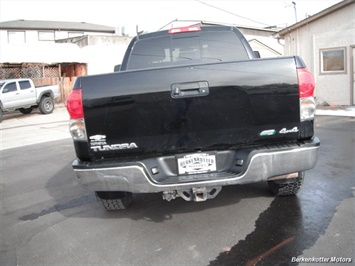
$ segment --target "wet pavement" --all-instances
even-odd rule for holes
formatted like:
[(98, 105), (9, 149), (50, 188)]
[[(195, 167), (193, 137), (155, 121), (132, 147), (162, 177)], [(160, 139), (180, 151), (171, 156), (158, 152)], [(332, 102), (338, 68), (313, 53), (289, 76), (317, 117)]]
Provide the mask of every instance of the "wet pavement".
[[(316, 116), (316, 134), (321, 140), (318, 163), (315, 168), (306, 173), (304, 185), (297, 196), (277, 198), (270, 196), (265, 183), (225, 187), (215, 199), (201, 203), (187, 202), (179, 199), (169, 202), (163, 201), (160, 194), (146, 194), (134, 195), (132, 207), (124, 212), (106, 212), (97, 202), (93, 194), (85, 190), (76, 183), (70, 165), (75, 156), (71, 139), (67, 138), (44, 143), (36, 143), (5, 149), (1, 153), (1, 232), (0, 265), (291, 265), (312, 265), (304, 261), (311, 259), (323, 262), (327, 259), (332, 260), (351, 259), (354, 265), (355, 196), (354, 171), (355, 159), (354, 155), (355, 119), (350, 116)], [(2, 134), (2, 142), (6, 140)]]
[[(220, 254), (210, 265), (263, 265), (288, 264), (290, 258), (308, 254), (308, 257), (330, 257), (334, 256), (346, 258), (353, 258), (355, 247), (354, 197), (355, 193), (354, 170), (354, 139), (355, 119), (337, 119), (333, 117), (316, 117), (316, 135), (321, 138), (321, 144), (319, 160), (315, 169), (307, 172), (305, 184), (298, 197), (275, 198), (268, 209), (262, 212), (255, 223), (255, 230), (227, 252)], [(346, 203), (345, 217), (341, 223), (344, 227), (337, 227), (328, 238), (329, 243), (315, 254), (310, 251), (318, 242), (322, 236), (326, 235), (333, 218), (339, 215), (337, 208)]]

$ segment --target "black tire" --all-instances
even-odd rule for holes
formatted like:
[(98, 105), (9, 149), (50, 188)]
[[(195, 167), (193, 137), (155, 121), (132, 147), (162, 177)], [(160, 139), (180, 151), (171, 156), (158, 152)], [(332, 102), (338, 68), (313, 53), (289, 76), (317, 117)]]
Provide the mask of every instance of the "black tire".
[(272, 194), (278, 197), (283, 196), (288, 196), (295, 195), (300, 189), (302, 185), (304, 177), (304, 172), (300, 172), (298, 177), (290, 179), (284, 179), (278, 180), (268, 181), (269, 190), (270, 190)]
[(3, 116), (2, 110), (0, 108), (0, 124), (2, 122)]
[(107, 211), (114, 211), (126, 209), (128, 208), (132, 201), (132, 193), (128, 192), (107, 192), (97, 191), (96, 194), (97, 199), (104, 207)]
[(23, 114), (30, 114), (32, 112), (33, 108), (34, 107), (31, 107), (27, 108), (22, 108), (18, 110)]
[(39, 109), (42, 114), (49, 114), (53, 112), (54, 108), (54, 103), (52, 99), (53, 98), (47, 97), (42, 97), (39, 104)]

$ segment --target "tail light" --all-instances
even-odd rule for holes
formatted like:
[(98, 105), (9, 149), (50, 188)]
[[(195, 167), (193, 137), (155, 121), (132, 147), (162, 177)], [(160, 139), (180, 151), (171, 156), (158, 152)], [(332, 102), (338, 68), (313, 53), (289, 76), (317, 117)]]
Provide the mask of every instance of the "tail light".
[(67, 109), (69, 113), (71, 119), (85, 118), (84, 117), (84, 115), (82, 101), (82, 90), (80, 89), (74, 89), (68, 97), (67, 102)]
[(69, 130), (73, 139), (79, 141), (87, 141), (87, 137), (84, 118), (84, 114), (82, 100), (82, 93), (81, 89), (74, 89), (69, 96), (67, 100), (67, 109), (70, 116)]
[(196, 25), (195, 26), (181, 27), (177, 28), (173, 28), (169, 29), (168, 33), (171, 34), (181, 33), (188, 32), (192, 32), (201, 31), (201, 30), (200, 26)]
[(316, 107), (316, 103), (314, 98), (314, 94), (315, 84), (313, 76), (306, 68), (301, 68), (297, 69), (299, 87), (300, 107), (300, 117), (301, 121), (305, 121), (312, 120), (314, 119)]

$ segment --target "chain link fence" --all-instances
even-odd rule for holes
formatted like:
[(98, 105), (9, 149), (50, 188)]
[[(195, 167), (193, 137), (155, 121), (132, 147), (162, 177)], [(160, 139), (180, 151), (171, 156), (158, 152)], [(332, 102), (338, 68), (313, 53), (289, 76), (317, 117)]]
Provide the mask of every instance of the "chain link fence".
[(46, 78), (56, 78), (60, 77), (59, 68), (58, 66), (54, 66), (34, 65), (30, 65), (32, 66), (18, 67), (4, 67), (0, 66), (0, 80), (3, 79), (8, 79), (29, 78), (33, 79)]

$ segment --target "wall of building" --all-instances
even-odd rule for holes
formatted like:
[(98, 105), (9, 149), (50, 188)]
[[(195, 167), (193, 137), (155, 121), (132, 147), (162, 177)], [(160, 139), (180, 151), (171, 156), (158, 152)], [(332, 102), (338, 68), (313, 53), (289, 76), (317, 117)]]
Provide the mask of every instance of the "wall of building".
[[(316, 91), (317, 101), (319, 104), (342, 105), (348, 105), (352, 104), (351, 90), (353, 90), (351, 82), (351, 55), (352, 51), (351, 46), (355, 44), (355, 3), (325, 16), (302, 27), (289, 33), (284, 36), (285, 42), (285, 55), (298, 55), (302, 57), (308, 68), (314, 75), (316, 82)], [(340, 48), (338, 47), (345, 47), (346, 53), (346, 61), (345, 63), (346, 69), (345, 73), (327, 74), (321, 73), (321, 55), (320, 51), (323, 49)]]
[[(122, 61), (127, 48), (132, 38), (131, 37), (109, 36), (88, 36), (89, 38), (88, 46), (82, 48), (85, 54), (88, 55), (88, 73), (91, 74), (108, 73), (113, 72), (115, 65), (119, 65)], [(90, 56), (94, 54), (96, 56)]]
[(92, 35), (90, 36), (85, 36), (66, 39), (57, 41), (57, 43), (70, 43), (75, 44), (80, 47), (81, 52), (83, 56), (88, 64), (88, 75), (107, 73), (113, 72), (114, 66), (121, 64), (123, 58), (127, 48), (132, 38), (133, 37), (113, 36), (97, 36)]
[(247, 35), (246, 37), (253, 51), (258, 51), (260, 55), (261, 58), (263, 58), (278, 57), (283, 55), (284, 46), (278, 42), (275, 38), (271, 37), (268, 38), (264, 37), (257, 37), (257, 39), (253, 38), (253, 36), (249, 36)]
[(254, 51), (259, 51), (261, 58), (274, 57), (278, 56), (283, 55), (284, 51), (284, 45), (272, 36), (278, 32), (276, 30), (258, 29), (254, 28), (237, 27), (248, 41)]

